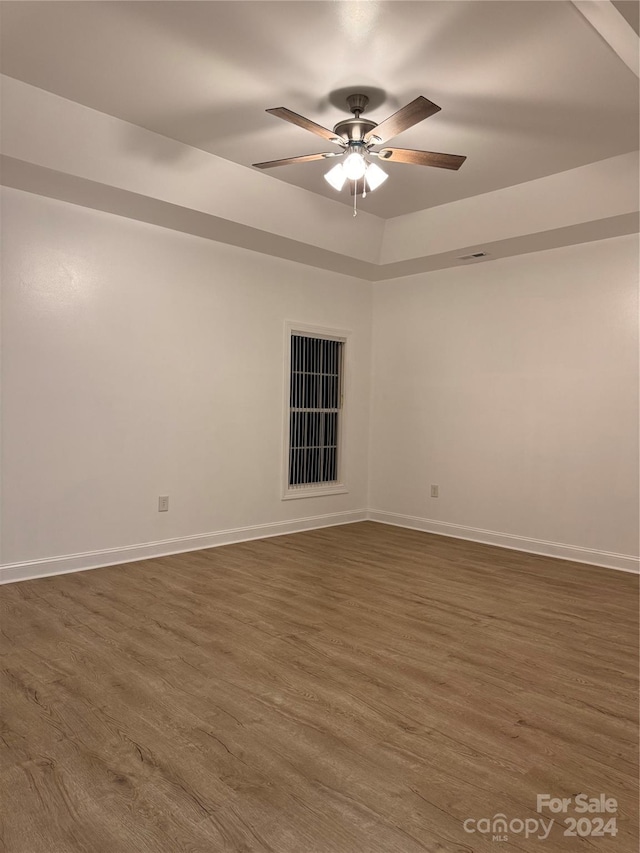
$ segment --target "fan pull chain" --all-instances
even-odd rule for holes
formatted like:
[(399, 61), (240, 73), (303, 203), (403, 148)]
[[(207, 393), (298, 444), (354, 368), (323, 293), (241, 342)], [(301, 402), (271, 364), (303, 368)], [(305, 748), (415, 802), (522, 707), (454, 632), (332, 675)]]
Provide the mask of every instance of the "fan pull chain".
[(357, 217), (357, 180), (355, 181), (354, 194), (354, 208), (353, 217)]

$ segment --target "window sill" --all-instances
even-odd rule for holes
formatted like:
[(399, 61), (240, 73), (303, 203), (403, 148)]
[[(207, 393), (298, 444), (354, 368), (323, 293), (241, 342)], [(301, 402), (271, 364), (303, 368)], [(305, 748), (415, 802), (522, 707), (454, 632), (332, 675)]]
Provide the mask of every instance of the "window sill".
[(341, 483), (330, 486), (313, 487), (313, 486), (294, 489), (287, 489), (282, 496), (282, 500), (289, 500), (318, 497), (349, 493), (345, 485)]

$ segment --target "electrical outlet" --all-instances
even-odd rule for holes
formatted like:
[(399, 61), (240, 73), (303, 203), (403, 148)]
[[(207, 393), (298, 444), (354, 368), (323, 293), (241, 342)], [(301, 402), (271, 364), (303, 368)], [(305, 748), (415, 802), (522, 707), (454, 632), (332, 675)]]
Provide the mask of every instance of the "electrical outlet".
[(438, 498), (439, 496), (439, 486), (436, 484), (432, 484), (430, 488), (430, 494), (432, 498)]
[(158, 501), (158, 512), (167, 512), (169, 509), (169, 496), (159, 496)]

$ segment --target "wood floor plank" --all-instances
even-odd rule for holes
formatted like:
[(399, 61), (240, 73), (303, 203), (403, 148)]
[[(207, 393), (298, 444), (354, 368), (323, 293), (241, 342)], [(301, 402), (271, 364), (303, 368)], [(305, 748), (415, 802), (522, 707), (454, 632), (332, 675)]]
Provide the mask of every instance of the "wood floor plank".
[[(545, 845), (548, 850), (629, 853), (637, 849), (638, 649), (637, 576), (371, 523), (362, 523), (4, 586), (0, 591), (2, 737), (0, 743), (5, 824), (0, 849), (9, 853), (418, 853), (479, 853), (497, 849), (490, 835), (465, 832), (464, 820), (505, 816), (537, 821), (536, 794), (607, 796), (617, 799), (617, 837), (566, 837), (560, 814)], [(538, 852), (543, 841), (511, 830), (499, 849)]]

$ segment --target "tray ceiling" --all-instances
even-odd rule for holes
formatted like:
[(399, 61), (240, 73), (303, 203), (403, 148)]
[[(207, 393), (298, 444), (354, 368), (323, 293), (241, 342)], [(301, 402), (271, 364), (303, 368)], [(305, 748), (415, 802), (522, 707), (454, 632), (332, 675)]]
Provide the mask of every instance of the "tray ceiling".
[[(322, 141), (265, 113), (266, 107), (285, 106), (329, 127), (347, 115), (337, 107), (336, 91), (364, 87), (375, 95), (371, 117), (379, 121), (420, 93), (442, 106), (440, 113), (396, 138), (394, 145), (468, 155), (460, 173), (400, 164), (385, 164), (391, 179), (362, 203), (362, 209), (386, 219), (539, 178), (638, 149), (638, 80), (570, 2), (515, 2), (276, 2), (2, 2), (2, 71), (7, 75), (250, 168), (253, 162), (324, 151)], [(323, 179), (326, 162), (280, 168), (270, 173), (270, 180), (287, 182), (350, 205), (349, 193), (336, 194)]]

